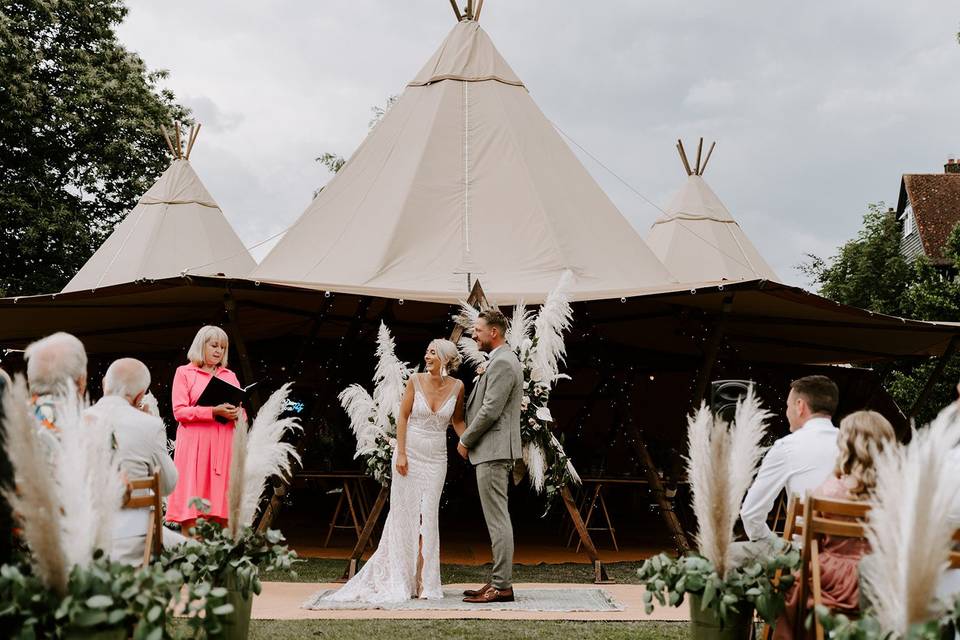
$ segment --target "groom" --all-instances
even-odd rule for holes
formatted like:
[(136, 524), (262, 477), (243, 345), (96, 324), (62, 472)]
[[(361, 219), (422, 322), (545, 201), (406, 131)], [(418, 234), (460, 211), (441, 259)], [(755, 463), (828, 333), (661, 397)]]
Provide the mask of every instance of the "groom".
[(466, 407), (467, 428), (462, 434), (458, 447), (459, 454), (475, 466), (480, 498), (492, 545), (493, 564), (491, 581), (479, 589), (465, 591), (464, 603), (510, 602), (514, 600), (512, 585), (513, 533), (508, 506), (508, 484), (515, 460), (522, 457), (520, 420), (523, 377), (521, 363), (506, 342), (507, 320), (499, 310), (480, 312), (473, 335), (481, 351), (490, 353), (486, 369), (477, 382), (468, 399)]

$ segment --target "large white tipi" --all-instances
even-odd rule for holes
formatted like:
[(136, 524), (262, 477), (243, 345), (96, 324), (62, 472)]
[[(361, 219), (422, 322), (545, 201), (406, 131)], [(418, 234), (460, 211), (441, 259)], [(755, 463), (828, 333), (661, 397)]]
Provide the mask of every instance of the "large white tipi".
[(111, 234), (64, 288), (64, 292), (92, 289), (139, 280), (173, 277), (185, 272), (196, 275), (246, 276), (257, 265), (190, 164), (189, 155), (199, 130), (198, 125), (190, 130), (186, 153), (180, 149), (179, 134), (175, 145), (168, 139), (174, 159), (170, 166), (115, 228)]
[(714, 148), (714, 142), (701, 165), (702, 146), (703, 142), (701, 137), (695, 163), (692, 167), (680, 141), (677, 146), (689, 178), (674, 196), (662, 216), (655, 221), (646, 239), (653, 252), (681, 283), (698, 283), (725, 280), (731, 281), (765, 279), (779, 281), (776, 275), (702, 176)]
[(541, 301), (565, 270), (573, 271), (572, 297), (583, 300), (617, 297), (668, 285), (674, 280), (569, 149), (474, 17), (467, 14), (457, 23), (439, 49), (409, 83), (398, 101), (252, 274), (255, 279), (366, 295), (452, 302), (466, 295), (469, 281), (479, 279), (490, 299), (500, 304)]

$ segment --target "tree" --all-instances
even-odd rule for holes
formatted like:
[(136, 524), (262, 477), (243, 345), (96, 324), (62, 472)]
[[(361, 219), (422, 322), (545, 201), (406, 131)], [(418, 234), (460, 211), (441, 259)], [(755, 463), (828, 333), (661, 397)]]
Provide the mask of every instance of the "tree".
[(188, 118), (188, 111), (176, 103), (173, 93), (158, 86), (167, 72), (148, 70), (142, 59), (119, 44), (115, 29), (127, 12), (121, 0), (7, 0), (0, 9), (0, 167), (0, 295), (19, 295), (58, 291), (74, 275), (170, 161), (158, 125)]
[[(881, 204), (869, 204), (862, 228), (856, 238), (844, 244), (836, 255), (828, 261), (812, 255), (808, 263), (800, 267), (819, 287), (820, 295), (835, 301), (886, 314), (923, 320), (960, 321), (960, 285), (955, 274), (960, 273), (960, 224), (952, 231), (943, 254), (954, 262), (951, 267), (935, 267), (923, 256), (910, 263), (900, 253), (900, 229), (894, 214)], [(906, 359), (895, 362), (884, 386), (901, 408), (907, 411), (912, 407), (934, 369), (936, 362)], [(928, 422), (943, 407), (956, 397), (956, 386), (960, 376), (960, 356), (955, 356), (948, 361), (927, 402), (920, 409), (916, 417), (920, 423)]]

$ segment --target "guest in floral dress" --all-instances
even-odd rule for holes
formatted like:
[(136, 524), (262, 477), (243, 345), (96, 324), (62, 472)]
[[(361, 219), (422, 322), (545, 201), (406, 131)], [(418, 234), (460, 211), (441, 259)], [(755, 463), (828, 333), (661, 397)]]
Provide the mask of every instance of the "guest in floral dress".
[[(235, 386), (240, 386), (237, 376), (227, 368), (228, 354), (228, 336), (221, 328), (214, 326), (203, 326), (196, 335), (188, 352), (189, 363), (177, 368), (172, 387), (172, 403), (174, 416), (178, 422), (174, 458), (179, 480), (168, 501), (166, 521), (180, 523), (183, 534), (188, 534), (199, 516), (227, 525), (228, 503), (227, 498), (232, 444), (235, 421), (240, 415), (242, 408), (225, 403), (214, 407), (196, 406), (196, 402), (212, 378), (216, 377)], [(205, 513), (189, 503), (195, 498), (201, 498), (209, 503), (209, 512)], [(225, 418), (227, 423), (216, 421), (216, 415)]]
[[(828, 479), (815, 491), (815, 495), (830, 499), (854, 501), (865, 501), (876, 484), (875, 456), (886, 447), (895, 445), (896, 437), (892, 425), (880, 414), (873, 411), (858, 411), (847, 416), (840, 424), (838, 439), (839, 454), (834, 475)], [(842, 538), (822, 536), (819, 557), (822, 603), (835, 613), (856, 614), (859, 610), (859, 578), (858, 565), (862, 557), (870, 552), (866, 539)], [(799, 607), (799, 594), (796, 583), (787, 596), (786, 609), (778, 620), (774, 630), (774, 640), (794, 639), (795, 622)], [(814, 632), (810, 628), (803, 637), (815, 638)], [(813, 606), (813, 597), (809, 595), (807, 610)]]

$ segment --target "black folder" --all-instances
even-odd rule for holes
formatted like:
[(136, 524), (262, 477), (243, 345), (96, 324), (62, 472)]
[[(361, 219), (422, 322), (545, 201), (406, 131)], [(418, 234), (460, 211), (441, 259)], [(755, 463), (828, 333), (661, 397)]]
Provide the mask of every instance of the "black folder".
[[(258, 382), (253, 383), (243, 388), (235, 386), (217, 377), (212, 377), (210, 381), (196, 402), (196, 406), (214, 407), (227, 402), (235, 406), (239, 406), (247, 401)], [(223, 423), (229, 423), (227, 419), (220, 416), (213, 416), (217, 421)]]

